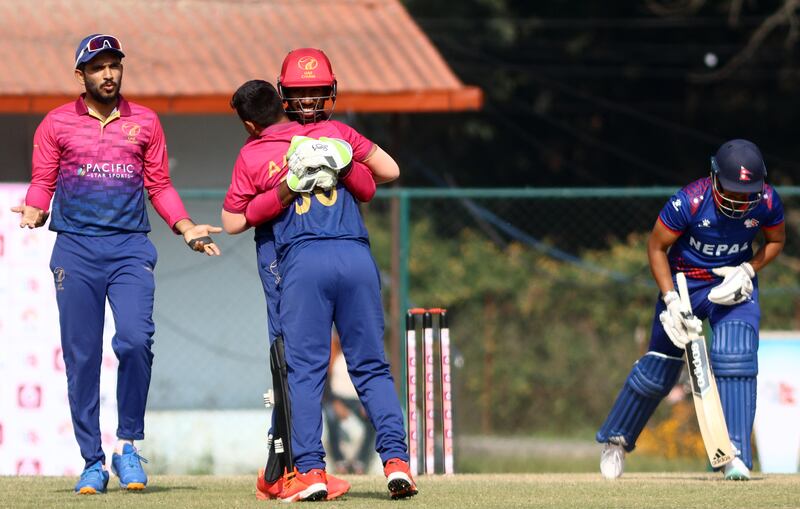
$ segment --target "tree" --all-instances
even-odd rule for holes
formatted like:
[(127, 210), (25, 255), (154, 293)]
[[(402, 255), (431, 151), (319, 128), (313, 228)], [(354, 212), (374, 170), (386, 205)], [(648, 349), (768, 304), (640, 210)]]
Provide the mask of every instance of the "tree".
[[(795, 161), (800, 160), (800, 149), (794, 142), (794, 112), (800, 105), (794, 91), (799, 80), (791, 45), (796, 37), (797, 0), (761, 2), (690, 0), (641, 0), (622, 2), (517, 2), (500, 0), (473, 2), (406, 0), (405, 5), (463, 82), (480, 86), (487, 96), (483, 111), (472, 113), (403, 116), (398, 121), (395, 153), (401, 158), (405, 185), (532, 186), (681, 185), (708, 173), (708, 158), (724, 140), (739, 136), (755, 140), (765, 152), (772, 183), (789, 184)], [(386, 118), (365, 120), (388, 126)]]

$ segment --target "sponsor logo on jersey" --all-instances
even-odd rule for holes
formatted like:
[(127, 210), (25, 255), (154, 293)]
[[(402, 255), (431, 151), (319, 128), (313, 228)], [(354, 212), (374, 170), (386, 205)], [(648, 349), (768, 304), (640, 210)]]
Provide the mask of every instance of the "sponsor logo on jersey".
[(749, 248), (749, 242), (744, 242), (740, 244), (736, 243), (730, 244), (718, 244), (704, 243), (691, 236), (689, 238), (689, 243), (692, 248), (708, 256), (719, 256), (736, 254), (744, 251)]
[(740, 171), (739, 180), (742, 181), (750, 181), (752, 173), (748, 169), (743, 166), (740, 166)]
[(679, 199), (675, 199), (677, 200), (672, 201), (672, 205), (675, 210), (678, 211), (682, 204), (682, 201)]
[(760, 223), (757, 219), (751, 218), (749, 218), (744, 221), (744, 226), (749, 229), (758, 227)]
[(698, 227), (703, 228), (707, 228), (711, 226), (711, 223), (709, 219), (705, 218), (699, 224), (698, 222)]
[(105, 178), (128, 179), (133, 177), (135, 172), (135, 165), (127, 163), (90, 163), (80, 164), (77, 170), (77, 175), (89, 178)]

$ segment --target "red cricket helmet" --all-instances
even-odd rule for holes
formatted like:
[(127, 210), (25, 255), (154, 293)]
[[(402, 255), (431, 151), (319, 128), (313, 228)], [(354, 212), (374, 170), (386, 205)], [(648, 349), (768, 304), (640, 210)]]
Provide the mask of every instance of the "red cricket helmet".
[[(337, 87), (337, 82), (329, 59), (322, 50), (311, 48), (299, 48), (289, 52), (283, 61), (281, 71), (277, 81), (277, 88), (281, 98), (285, 104), (284, 109), (289, 117), (304, 123), (308, 121), (312, 122), (329, 118), (335, 106)], [(315, 88), (318, 87), (329, 87), (329, 94), (311, 97), (287, 97), (287, 90), (295, 88)], [(326, 110), (325, 103), (328, 99), (332, 100), (330, 111)], [(301, 101), (305, 101), (307, 105), (301, 105)], [(307, 104), (313, 99), (313, 105)]]

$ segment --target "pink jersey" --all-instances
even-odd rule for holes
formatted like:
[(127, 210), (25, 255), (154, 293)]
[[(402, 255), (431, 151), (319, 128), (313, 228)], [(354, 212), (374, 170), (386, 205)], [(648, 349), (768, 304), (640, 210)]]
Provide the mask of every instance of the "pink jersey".
[(122, 232), (149, 232), (150, 228), (144, 200), (144, 188), (156, 210), (171, 228), (180, 220), (189, 217), (169, 178), (167, 150), (163, 130), (156, 114), (151, 110), (120, 97), (118, 108), (104, 122), (89, 110), (82, 97), (49, 112), (38, 127), (34, 136), (32, 181), (26, 196), (26, 204), (47, 210), (54, 193), (50, 230), (98, 236)]
[(257, 137), (251, 137), (242, 149), (234, 166), (231, 184), (223, 204), (225, 210), (232, 213), (244, 213), (249, 202), (257, 195), (275, 188), (285, 177), (288, 170), (286, 164), (285, 155), (292, 137), (298, 135), (317, 138), (324, 136), (342, 139), (348, 142), (353, 148), (353, 161), (363, 161), (369, 155), (373, 147), (373, 142), (345, 124), (337, 121), (328, 121), (303, 125), (296, 122), (275, 124), (266, 129)]

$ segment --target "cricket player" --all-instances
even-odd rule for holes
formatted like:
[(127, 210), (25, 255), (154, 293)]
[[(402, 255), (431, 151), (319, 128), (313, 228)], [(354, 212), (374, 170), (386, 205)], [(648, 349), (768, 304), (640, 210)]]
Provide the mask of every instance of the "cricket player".
[[(353, 381), (377, 431), (377, 449), (383, 461), (392, 497), (412, 496), (417, 491), (409, 472), (402, 415), (383, 348), (383, 319), (378, 272), (370, 252), (368, 238), (356, 203), (371, 198), (376, 181), (369, 168), (350, 161), (369, 161), (377, 149), (374, 144), (344, 124), (333, 121), (300, 123), (287, 120), (277, 91), (266, 82), (249, 82), (238, 90), (232, 101), (251, 136), (238, 158), (222, 215), (225, 230), (234, 234), (256, 224), (256, 243), (274, 242), (277, 259), (278, 325), (284, 338), (292, 412), (292, 444), (297, 471), (286, 476), (279, 497), (285, 501), (322, 499), (329, 491), (321, 439), (321, 397), (330, 356), (330, 333), (335, 322)], [(337, 162), (297, 178), (317, 158), (319, 151), (336, 156)], [(254, 121), (265, 110), (281, 112)], [(268, 105), (256, 104), (265, 99)]]
[[(288, 118), (303, 124), (328, 121), (334, 112), (337, 92), (337, 83), (330, 60), (322, 50), (311, 48), (299, 48), (289, 52), (283, 61), (277, 81), (278, 89)], [(257, 246), (258, 270), (267, 299), (269, 340), (281, 335), (277, 325), (278, 321), (277, 259), (274, 242), (270, 240), (267, 226), (259, 228), (260, 236)], [(376, 184), (380, 184), (395, 180), (399, 175), (399, 169), (393, 159), (377, 145), (373, 143), (373, 148), (363, 162), (369, 169)], [(282, 480), (270, 481), (264, 472), (258, 472), (256, 498), (268, 499), (277, 497), (282, 488)], [(328, 473), (328, 499), (337, 497), (349, 490), (349, 483)], [(375, 191), (368, 186), (369, 197), (357, 196), (358, 201), (368, 201)], [(270, 430), (269, 435), (274, 438), (274, 426)], [(358, 171), (360, 160), (354, 163)]]
[[(655, 308), (649, 351), (636, 362), (606, 420), (596, 435), (597, 442), (605, 444), (601, 455), (601, 473), (608, 478), (617, 478), (623, 474), (625, 452), (633, 451), (639, 435), (660, 401), (676, 383), (684, 363), (682, 358), (689, 332), (700, 327), (700, 323), (681, 315), (679, 294), (675, 291), (674, 275), (682, 271), (687, 277), (693, 312), (697, 319), (708, 319), (713, 332), (710, 357), (732, 443), (736, 449), (736, 456), (723, 470), (725, 480), (749, 480), (752, 466), (751, 435), (756, 407), (757, 356), (760, 314), (757, 272), (771, 262), (782, 250), (785, 242), (784, 212), (778, 193), (765, 182), (767, 171), (760, 149), (749, 140), (735, 139), (724, 143), (712, 158), (710, 176), (693, 182), (673, 195), (662, 209), (648, 241), (648, 255), (652, 273), (661, 292)], [(753, 242), (759, 230), (763, 232), (764, 242), (754, 254)]]
[(144, 416), (152, 366), (154, 275), (157, 254), (147, 235), (150, 229), (144, 198), (145, 189), (156, 211), (192, 250), (215, 257), (221, 253), (208, 234), (222, 231), (220, 227), (193, 224), (169, 178), (165, 138), (158, 118), (152, 110), (128, 101), (120, 95), (124, 55), (120, 41), (112, 35), (94, 34), (85, 37), (76, 48), (73, 74), (86, 91), (77, 100), (48, 112), (34, 134), (31, 183), (23, 205), (11, 209), (22, 215), (20, 227), (40, 228), (51, 214), (50, 229), (57, 233), (50, 266), (54, 276), (70, 407), (75, 435), (86, 465), (74, 490), (80, 494), (104, 493), (109, 479), (102, 448), (99, 421), (99, 387), (105, 302), (108, 297), (117, 329), (111, 344), (119, 361), (117, 391), (118, 415), (117, 443), (110, 468), (119, 478), (122, 489), (143, 490), (148, 481), (133, 441), (144, 439)]

